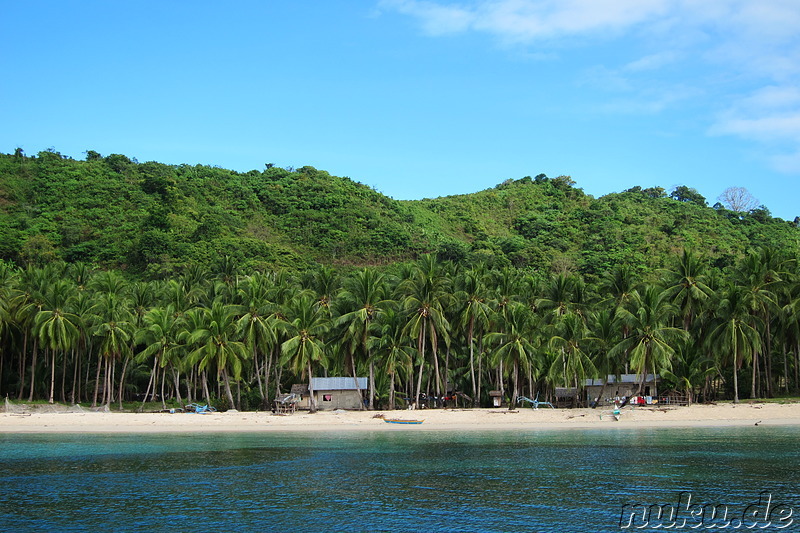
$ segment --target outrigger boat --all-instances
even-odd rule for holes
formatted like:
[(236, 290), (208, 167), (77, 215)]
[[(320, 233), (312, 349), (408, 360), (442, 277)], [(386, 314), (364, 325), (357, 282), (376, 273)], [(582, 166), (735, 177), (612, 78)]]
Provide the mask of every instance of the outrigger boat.
[(383, 418), (384, 422), (388, 423), (397, 424), (413, 424), (417, 425), (423, 423), (423, 420), (398, 419)]

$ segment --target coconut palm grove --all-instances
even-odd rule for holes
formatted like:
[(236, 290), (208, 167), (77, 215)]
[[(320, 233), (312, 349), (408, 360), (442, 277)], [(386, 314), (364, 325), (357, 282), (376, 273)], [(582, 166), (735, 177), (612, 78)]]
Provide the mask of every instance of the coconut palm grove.
[(51, 149), (31, 157), (20, 150), (0, 156), (0, 395), (11, 400), (75, 403), (119, 409), (206, 402), (221, 409), (268, 410), (276, 394), (313, 376), (368, 376), (366, 408), (404, 408), (425, 398), (457, 397), (462, 405), (490, 405), (489, 391), (499, 391), (512, 407), (520, 395), (549, 399), (556, 387), (581, 387), (587, 378), (626, 373), (662, 375), (662, 387), (690, 395), (694, 402), (787, 396), (800, 391), (800, 230), (797, 222), (773, 218), (766, 207), (750, 202), (731, 204), (729, 195), (712, 206), (691, 187), (637, 187), (598, 198), (586, 195), (569, 176), (511, 179), (474, 194), (413, 201), (395, 201), (368, 186), (312, 168), (266, 168), (245, 173), (199, 165), (168, 165), (87, 151), (85, 161), (72, 160)]

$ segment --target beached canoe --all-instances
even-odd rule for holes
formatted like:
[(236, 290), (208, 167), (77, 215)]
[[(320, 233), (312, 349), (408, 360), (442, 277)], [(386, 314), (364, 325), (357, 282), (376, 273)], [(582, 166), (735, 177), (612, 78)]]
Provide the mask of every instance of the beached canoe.
[(385, 417), (384, 422), (388, 423), (397, 424), (422, 424), (423, 420), (419, 420), (397, 419), (386, 419)]

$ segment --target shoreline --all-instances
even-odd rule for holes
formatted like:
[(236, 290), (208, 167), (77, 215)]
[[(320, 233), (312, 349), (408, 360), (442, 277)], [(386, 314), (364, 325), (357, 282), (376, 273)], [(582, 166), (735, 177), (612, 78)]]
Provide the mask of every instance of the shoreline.
[[(275, 415), (269, 412), (243, 412), (233, 411), (205, 414), (181, 413), (118, 413), (112, 412), (16, 413), (0, 413), (0, 434), (69, 433), (198, 433), (311, 432), (434, 431), (470, 432), (475, 431), (521, 431), (567, 429), (587, 429), (689, 427), (800, 426), (800, 404), (753, 403), (705, 405), (699, 404), (686, 407), (627, 407), (621, 410), (620, 420), (615, 420), (609, 408), (587, 409), (537, 409), (523, 408), (512, 411), (502, 408), (406, 410), (386, 411), (322, 411), (312, 414), (300, 411), (292, 415)], [(424, 420), (420, 425), (388, 424), (375, 415), (382, 415), (386, 418)]]

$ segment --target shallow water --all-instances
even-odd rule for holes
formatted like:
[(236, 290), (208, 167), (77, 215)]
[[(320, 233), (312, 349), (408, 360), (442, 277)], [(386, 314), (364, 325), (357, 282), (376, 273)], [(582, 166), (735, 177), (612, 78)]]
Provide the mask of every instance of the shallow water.
[(623, 505), (676, 503), (682, 490), (692, 494), (695, 502), (723, 504), (740, 516), (765, 490), (795, 510), (795, 523), (785, 531), (800, 526), (800, 428), (764, 426), (736, 428), (612, 430), (562, 430), (479, 433), (427, 432), (408, 431), (365, 433), (272, 433), (172, 435), (0, 435), (0, 528), (4, 531), (298, 531), (384, 530), (407, 531), (619, 531)]

